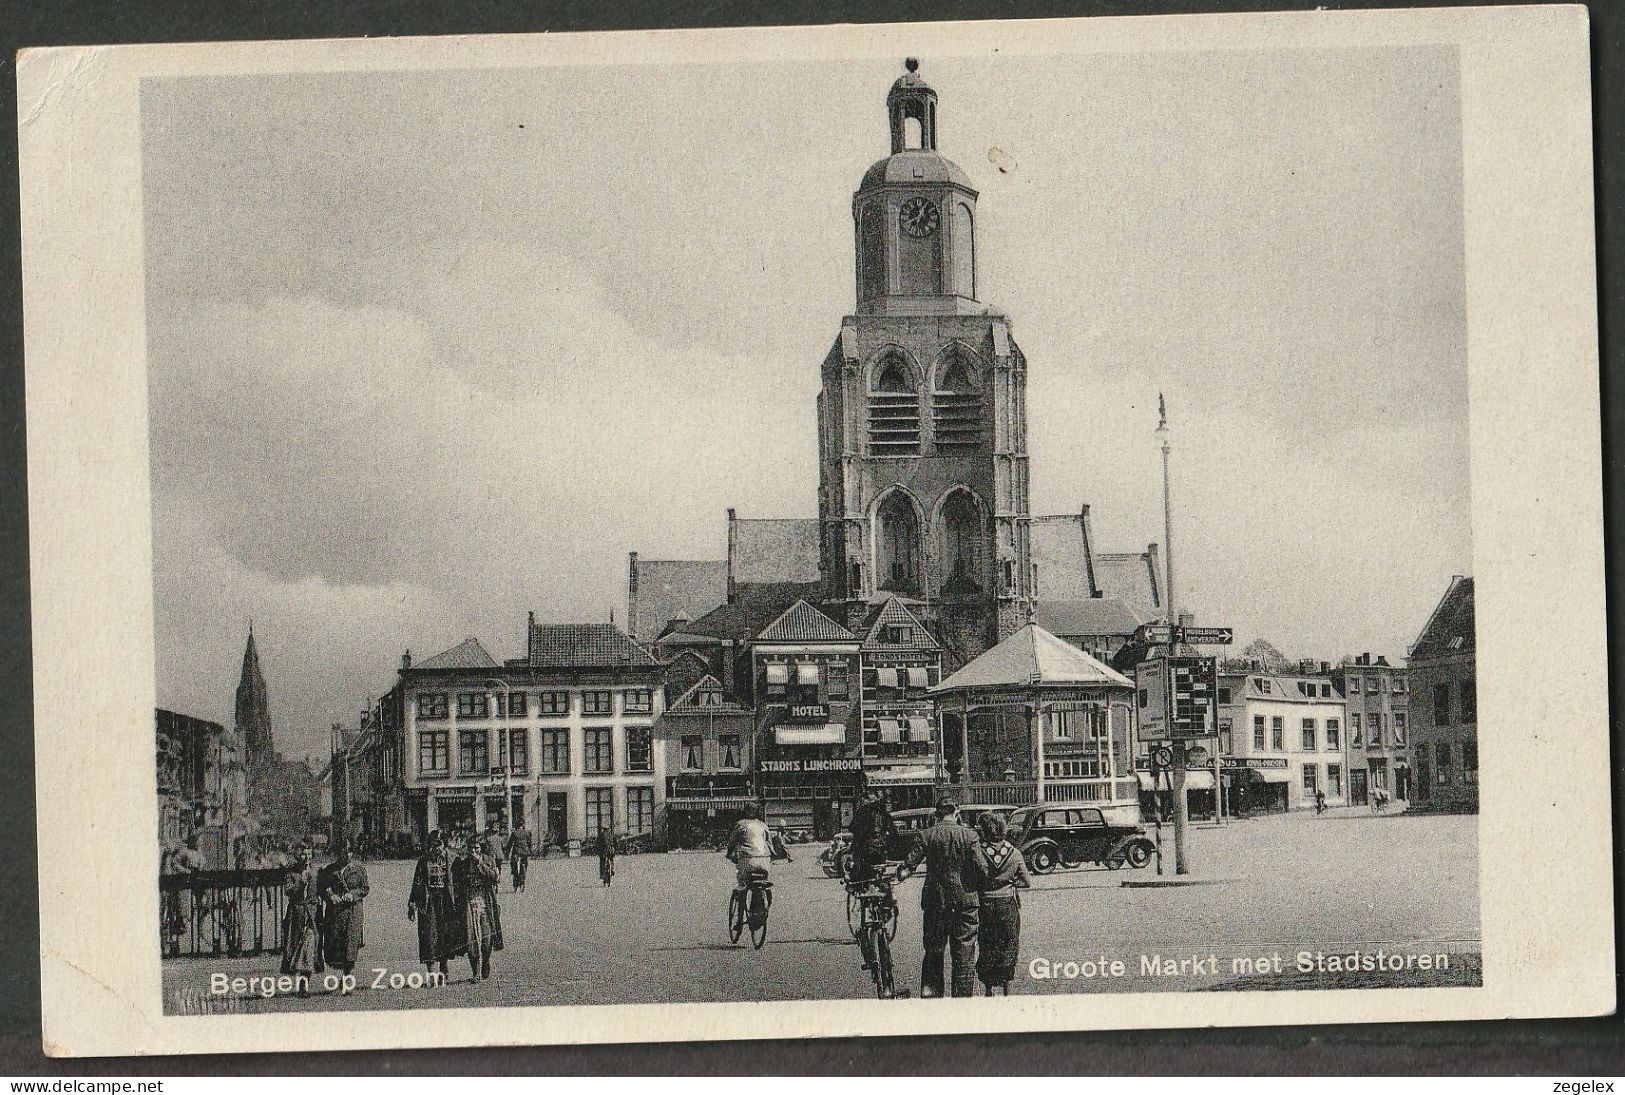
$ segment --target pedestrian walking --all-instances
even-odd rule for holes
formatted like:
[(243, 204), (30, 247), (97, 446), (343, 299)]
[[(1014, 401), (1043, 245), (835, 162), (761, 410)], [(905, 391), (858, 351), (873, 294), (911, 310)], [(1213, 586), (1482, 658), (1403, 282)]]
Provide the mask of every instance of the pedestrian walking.
[(495, 861), (500, 877), (501, 869), (506, 859), (506, 842), (501, 832), (497, 821), (488, 822), (487, 829), (480, 839), (486, 852)]
[(442, 833), (436, 829), (429, 834), (428, 849), (417, 863), (408, 902), (408, 918), (416, 922), (419, 959), (431, 974), (437, 965), (441, 976), (446, 976), (448, 961), (466, 952), (466, 927), (461, 916), (453, 879), (453, 856), (447, 847)]
[(319, 886), (320, 872), (314, 867), (314, 850), (308, 845), (300, 845), (296, 852), (296, 865), (287, 878), (285, 889), (287, 900), (282, 926), (284, 939), (279, 972), (298, 978), (298, 996), (309, 996), (309, 978), (324, 970), (320, 931), (321, 897)]
[(1321, 814), (1325, 812), (1326, 808), (1326, 796), (1324, 790), (1317, 790), (1315, 794), (1315, 809), (1317, 814)]
[(944, 799), (937, 804), (935, 825), (921, 833), (898, 872), (899, 881), (908, 877), (923, 863), (927, 872), (921, 895), (924, 952), (921, 979), (921, 998), (944, 997), (944, 948), (949, 950), (952, 963), (951, 990), (954, 997), (974, 996), (976, 940), (982, 871), (977, 835), (958, 822), (957, 803)]
[(335, 845), (335, 860), (321, 872), (318, 883), (323, 905), (321, 932), (325, 964), (345, 974), (351, 974), (364, 941), (364, 917), (363, 902), (369, 891), (367, 872), (352, 856), (349, 841), (341, 837)]
[(452, 875), (466, 938), (466, 952), (471, 966), (471, 981), (490, 979), (492, 953), (503, 949), (500, 909), (496, 897), (496, 890), (500, 875), (496, 862), (485, 850), (480, 839), (470, 840), (466, 853), (454, 861)]
[(616, 858), (620, 850), (620, 844), (614, 829), (606, 828), (600, 832), (598, 840), (599, 871), (602, 885), (609, 886), (613, 877)]
[(990, 812), (978, 821), (982, 870), (978, 919), (976, 972), (986, 995), (993, 996), (995, 986), (1008, 996), (1018, 959), (1021, 926), (1019, 889), (1030, 888), (1031, 881), (1022, 852), (1007, 840), (1007, 824), (1004, 817)]
[(533, 852), (533, 843), (532, 836), (528, 828), (523, 827), (513, 830), (508, 839), (506, 849), (508, 855), (513, 892), (520, 892), (524, 890), (528, 868), (528, 861)]

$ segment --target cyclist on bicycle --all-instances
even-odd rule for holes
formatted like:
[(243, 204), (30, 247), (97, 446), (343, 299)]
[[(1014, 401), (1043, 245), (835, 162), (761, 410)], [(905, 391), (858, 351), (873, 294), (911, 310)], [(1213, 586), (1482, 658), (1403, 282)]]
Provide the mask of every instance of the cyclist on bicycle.
[(853, 834), (849, 878), (852, 882), (866, 882), (879, 875), (882, 867), (889, 857), (890, 842), (897, 830), (883, 793), (871, 786), (866, 786), (860, 803), (854, 812), (850, 827)]
[(774, 835), (761, 818), (761, 808), (755, 803), (749, 803), (744, 806), (742, 819), (735, 825), (730, 836), (726, 856), (736, 866), (737, 878), (736, 893), (743, 894), (753, 881), (767, 881), (774, 852)]

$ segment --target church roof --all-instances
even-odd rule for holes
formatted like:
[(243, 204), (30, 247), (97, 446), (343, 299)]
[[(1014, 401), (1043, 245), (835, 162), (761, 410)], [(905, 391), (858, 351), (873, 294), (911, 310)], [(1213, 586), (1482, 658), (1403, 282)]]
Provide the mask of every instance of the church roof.
[(1132, 681), (1037, 625), (1028, 624), (954, 673), (929, 691), (938, 694), (981, 688), (1026, 688), (1098, 686), (1133, 689)]
[(1151, 550), (1141, 552), (1119, 553), (1096, 553), (1094, 557), (1095, 577), (1099, 588), (1106, 597), (1122, 600), (1149, 618), (1159, 615), (1162, 602), (1156, 557)]
[(485, 668), (495, 669), (500, 667), (477, 639), (470, 637), (453, 647), (413, 665), (413, 669), (430, 670)]
[(856, 642), (856, 636), (804, 600), (798, 600), (754, 638), (753, 642), (782, 644), (797, 643)]
[(564, 668), (600, 668), (623, 667), (657, 668), (660, 664), (646, 649), (611, 623), (535, 624), (530, 627), (527, 664), (533, 667)]
[(1148, 622), (1138, 611), (1120, 599), (1103, 597), (1077, 600), (1041, 600), (1035, 603), (1035, 621), (1047, 630), (1059, 636), (1108, 636), (1132, 634), (1142, 624)]
[(740, 583), (814, 582), (820, 578), (820, 528), (817, 518), (737, 518), (730, 511), (728, 572), (736, 586)]
[(863, 190), (889, 184), (951, 183), (976, 193), (969, 176), (957, 165), (935, 151), (913, 149), (896, 153), (873, 164), (865, 174), (859, 189)]

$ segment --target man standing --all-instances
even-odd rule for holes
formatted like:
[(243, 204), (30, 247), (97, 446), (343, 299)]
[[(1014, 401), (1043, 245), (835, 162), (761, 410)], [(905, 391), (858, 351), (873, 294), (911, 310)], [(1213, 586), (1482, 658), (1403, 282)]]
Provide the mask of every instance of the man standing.
[(364, 940), (363, 901), (370, 891), (365, 869), (352, 858), (347, 840), (342, 837), (338, 840), (335, 861), (320, 873), (317, 885), (325, 910), (321, 920), (321, 931), (325, 964), (346, 974), (351, 974)]
[(973, 997), (975, 980), (975, 953), (982, 871), (975, 833), (958, 822), (957, 803), (944, 799), (936, 806), (936, 824), (922, 833), (897, 873), (900, 881), (910, 876), (923, 861), (928, 871), (922, 891), (924, 957), (921, 976), (921, 998), (944, 997), (944, 947), (950, 948), (952, 964), (952, 996)]
[(508, 838), (506, 850), (509, 858), (512, 885), (515, 892), (523, 892), (528, 871), (528, 860), (533, 853), (533, 844), (531, 834), (528, 828), (522, 827), (513, 831)]
[(493, 820), (488, 822), (487, 830), (481, 839), (485, 852), (495, 861), (499, 874), (505, 858), (505, 842), (497, 822)]

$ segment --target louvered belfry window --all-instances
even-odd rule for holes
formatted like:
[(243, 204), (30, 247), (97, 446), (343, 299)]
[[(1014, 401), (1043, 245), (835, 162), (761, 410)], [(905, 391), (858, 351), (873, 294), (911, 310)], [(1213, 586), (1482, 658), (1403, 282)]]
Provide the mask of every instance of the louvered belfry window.
[(974, 381), (974, 372), (956, 348), (941, 370), (933, 397), (933, 424), (937, 452), (948, 453), (975, 451), (983, 442), (983, 419), (980, 394)]
[(918, 397), (910, 369), (900, 357), (892, 354), (882, 361), (876, 370), (874, 385), (869, 397), (869, 454), (875, 456), (899, 456), (918, 455), (920, 448), (920, 421)]

